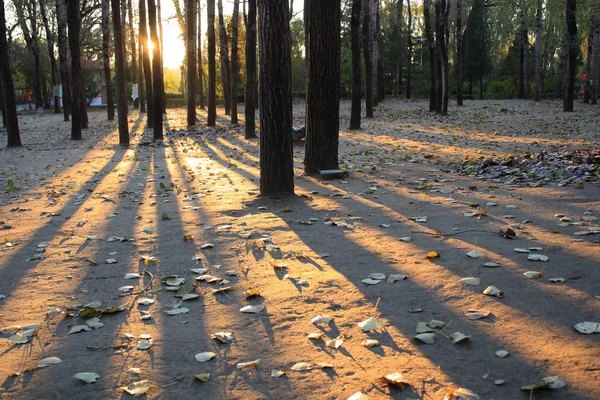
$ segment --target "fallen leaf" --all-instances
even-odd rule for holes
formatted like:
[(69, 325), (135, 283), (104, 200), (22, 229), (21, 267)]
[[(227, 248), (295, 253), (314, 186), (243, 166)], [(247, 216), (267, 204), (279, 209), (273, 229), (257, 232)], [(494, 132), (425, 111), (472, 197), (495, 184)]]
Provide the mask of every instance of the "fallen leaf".
[(483, 264), (483, 266), (488, 267), (500, 267), (500, 264), (499, 264), (495, 262), (487, 262)]
[(452, 339), (452, 343), (455, 344), (463, 342), (468, 340), (472, 337), (470, 336), (468, 336), (460, 332), (455, 332), (451, 334)]
[(138, 341), (140, 342), (136, 343), (135, 348), (137, 350), (147, 350), (153, 347), (154, 345), (154, 340), (152, 339), (147, 339), (149, 340)]
[(509, 354), (509, 352), (503, 349), (502, 349), (495, 352), (495, 355), (500, 358), (504, 358), (508, 356)]
[(211, 249), (215, 247), (214, 244), (208, 243), (203, 245), (202, 244), (201, 249)]
[(309, 339), (316, 340), (321, 339), (322, 335), (322, 333), (320, 332), (312, 332), (314, 333), (310, 333), (308, 336)]
[(280, 370), (275, 370), (274, 368), (271, 372), (271, 377), (276, 377), (274, 378), (280, 377), (285, 375), (285, 372)]
[(528, 271), (523, 273), (523, 275), (528, 279), (536, 279), (542, 276), (542, 272), (536, 271)]
[(196, 361), (201, 362), (206, 362), (212, 359), (217, 356), (217, 354), (213, 352), (203, 352), (195, 355), (195, 357)]
[(249, 305), (245, 306), (240, 309), (240, 312), (245, 313), (250, 313), (257, 314), (261, 312), (265, 309), (265, 306), (261, 304), (257, 305)]
[(503, 292), (501, 291), (496, 287), (492, 285), (489, 285), (483, 292), (483, 294), (491, 296), (500, 297), (504, 296), (503, 295)]
[(256, 288), (250, 288), (244, 292), (244, 296), (248, 298), (248, 297), (259, 296), (260, 296), (260, 293), (258, 289)]
[(344, 343), (343, 336), (342, 334), (334, 339), (325, 342), (325, 343), (327, 347), (331, 347), (337, 349)]
[(143, 305), (145, 306), (150, 305), (155, 303), (155, 300), (153, 299), (148, 298), (145, 298), (138, 300), (137, 304)]
[(142, 381), (133, 382), (126, 386), (119, 388), (130, 395), (134, 397), (139, 397), (147, 393), (150, 388), (150, 384), (148, 380), (140, 380)]
[(171, 286), (179, 286), (185, 282), (185, 278), (181, 278), (177, 276), (167, 276), (169, 277), (162, 278), (162, 280), (166, 285)]
[(585, 334), (587, 334), (600, 333), (600, 323), (596, 322), (583, 321), (585, 322), (581, 322), (574, 325), (574, 329), (580, 333)]
[(390, 274), (387, 280), (388, 283), (393, 283), (396, 281), (404, 280), (408, 279), (408, 276), (403, 274)]
[(405, 243), (411, 242), (413, 238), (409, 236), (407, 237), (400, 237), (399, 240), (403, 242), (407, 242)]
[(332, 318), (326, 315), (317, 315), (310, 321), (314, 324), (323, 323), (329, 324), (332, 320)]
[(448, 392), (444, 398), (444, 400), (480, 400), (479, 396), (470, 390), (465, 388), (459, 388), (457, 389), (452, 389)]
[(92, 328), (87, 325), (76, 325), (72, 327), (68, 333), (68, 335), (81, 332), (88, 332), (92, 330)]
[(467, 256), (474, 259), (480, 258), (482, 255), (482, 253), (476, 250), (470, 251), (472, 252), (467, 253)]
[(115, 259), (111, 258), (109, 259), (107, 259), (105, 260), (106, 264), (113, 264), (119, 262)]
[(211, 338), (217, 340), (218, 340), (223, 343), (230, 343), (234, 340), (235, 340), (234, 334), (231, 332), (216, 332), (218, 333), (211, 334)]
[(348, 398), (347, 400), (369, 400), (371, 399), (368, 395), (364, 394), (360, 391), (358, 392), (357, 392)]
[(477, 286), (481, 284), (481, 280), (479, 278), (471, 277), (466, 277), (461, 279), (458, 281), (464, 284), (473, 286)]
[(403, 377), (402, 373), (398, 372), (394, 372), (396, 373), (389, 374), (383, 377), (383, 379), (386, 383), (395, 385), (401, 388), (403, 388), (406, 386), (410, 386), (410, 383)]
[(426, 344), (430, 344), (434, 343), (434, 339), (435, 333), (420, 333), (422, 334), (417, 334), (414, 338), (421, 342)]
[(514, 251), (518, 253), (530, 253), (530, 250), (522, 248), (514, 248)]
[(376, 280), (382, 280), (386, 279), (386, 275), (382, 273), (373, 273), (369, 275), (368, 278)]
[(194, 375), (194, 378), (199, 381), (203, 382), (207, 382), (210, 378), (210, 373), (200, 373), (202, 374), (198, 374)]
[(549, 282), (554, 283), (563, 283), (567, 281), (565, 280), (567, 279), (558, 277), (559, 278), (548, 278)]
[(37, 367), (42, 368), (61, 363), (62, 361), (60, 358), (56, 357), (48, 357), (38, 361), (37, 366)]
[(549, 260), (549, 257), (545, 255), (539, 254), (529, 254), (528, 256), (528, 260), (534, 261), (538, 261), (545, 262)]
[(428, 324), (428, 326), (434, 329), (439, 329), (443, 328), (446, 324), (442, 321), (432, 319)]
[(318, 362), (313, 365), (316, 368), (321, 369), (330, 368), (334, 368), (334, 365), (328, 362)]
[(487, 317), (491, 314), (491, 312), (486, 310), (468, 310), (464, 312), (464, 315), (470, 320), (475, 320)]
[(164, 312), (168, 315), (177, 315), (189, 312), (189, 309), (185, 307), (175, 307)]
[(311, 364), (307, 362), (299, 362), (295, 364), (291, 367), (292, 372), (293, 371), (306, 371), (311, 369)]
[(74, 375), (74, 379), (78, 379), (88, 384), (96, 382), (100, 377), (100, 375), (96, 373), (92, 372), (81, 372)]
[(379, 280), (370, 278), (365, 278), (367, 279), (363, 279), (362, 282), (368, 285), (375, 285), (380, 283), (383, 281)]
[(369, 331), (373, 331), (378, 330), (383, 328), (383, 326), (380, 322), (375, 319), (371, 317), (357, 324), (365, 332)]
[(241, 362), (236, 364), (236, 368), (238, 369), (242, 369), (251, 366), (257, 366), (259, 365), (261, 360), (260, 359), (256, 359), (258, 360), (255, 360), (247, 362)]
[(124, 279), (137, 279), (141, 276), (139, 274), (135, 273), (127, 273), (124, 277)]
[(432, 259), (439, 258), (440, 256), (440, 254), (436, 251), (431, 251), (427, 253), (426, 258), (427, 259)]

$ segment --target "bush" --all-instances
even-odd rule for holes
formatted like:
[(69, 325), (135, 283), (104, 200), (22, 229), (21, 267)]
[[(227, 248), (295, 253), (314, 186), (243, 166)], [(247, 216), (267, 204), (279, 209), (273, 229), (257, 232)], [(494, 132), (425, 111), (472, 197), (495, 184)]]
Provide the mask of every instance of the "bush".
[(518, 85), (514, 77), (505, 77), (491, 82), (487, 85), (487, 89), (485, 92), (485, 96), (489, 98), (496, 99), (507, 99), (514, 98), (518, 97), (517, 89)]

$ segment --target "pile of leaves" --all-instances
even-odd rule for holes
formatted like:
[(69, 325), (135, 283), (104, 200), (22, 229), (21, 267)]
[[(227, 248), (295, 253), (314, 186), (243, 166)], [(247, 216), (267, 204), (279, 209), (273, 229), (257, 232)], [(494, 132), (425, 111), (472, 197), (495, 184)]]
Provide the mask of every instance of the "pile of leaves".
[(581, 185), (585, 182), (600, 182), (600, 150), (595, 149), (593, 151), (581, 150), (532, 153), (526, 152), (515, 155), (501, 156), (490, 158), (485, 157), (478, 160), (466, 159), (462, 163), (450, 166), (448, 172), (477, 177), (492, 182), (525, 186), (541, 186), (551, 184), (562, 186), (569, 184)]

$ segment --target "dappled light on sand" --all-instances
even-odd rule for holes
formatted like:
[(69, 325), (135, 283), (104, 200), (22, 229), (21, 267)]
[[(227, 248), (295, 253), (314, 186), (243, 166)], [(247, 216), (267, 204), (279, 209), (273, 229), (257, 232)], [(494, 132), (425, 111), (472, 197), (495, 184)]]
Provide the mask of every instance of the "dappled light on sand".
[[(153, 143), (143, 115), (130, 114), (131, 146), (125, 150), (117, 145), (117, 132), (99, 113), (90, 113), (93, 135), (81, 142), (66, 142), (68, 130), (56, 116), (44, 116), (43, 126), (33, 119), (22, 136), (26, 148), (0, 152), (4, 191), (0, 196), (0, 216), (3, 242), (0, 246), (0, 395), (20, 399), (40, 397), (40, 388), (61, 398), (108, 398), (143, 395), (153, 398), (359, 398), (358, 391), (372, 398), (410, 398), (433, 399), (477, 393), (482, 398), (516, 398), (591, 399), (600, 397), (598, 385), (600, 281), (598, 174), (562, 185), (565, 175), (542, 183), (513, 169), (488, 181), (455, 166), (476, 166), (503, 155), (595, 150), (598, 146), (592, 111), (543, 120), (548, 105), (531, 105), (529, 114), (520, 103), (499, 102), (469, 103), (460, 113), (451, 108), (448, 120), (422, 112), (426, 103), (388, 100), (358, 132), (341, 131), (340, 164), (351, 173), (345, 179), (325, 180), (303, 175), (304, 144), (294, 143), (295, 196), (259, 196), (258, 140), (244, 140), (242, 127), (231, 127), (220, 113), (217, 127), (185, 130), (185, 110), (169, 109), (164, 143)], [(349, 104), (342, 102), (342, 126), (347, 126)], [(296, 123), (302, 124), (302, 104), (295, 107)], [(507, 109), (512, 119), (497, 117), (499, 109)], [(559, 130), (572, 123), (577, 129)], [(198, 111), (202, 123), (207, 114)]]

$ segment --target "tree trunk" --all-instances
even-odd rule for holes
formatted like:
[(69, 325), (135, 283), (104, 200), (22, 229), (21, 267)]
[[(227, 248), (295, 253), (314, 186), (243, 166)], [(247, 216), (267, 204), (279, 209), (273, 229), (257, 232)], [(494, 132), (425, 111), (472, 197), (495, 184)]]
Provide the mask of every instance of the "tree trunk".
[(51, 65), (51, 83), (54, 96), (54, 114), (61, 114), (59, 87), (58, 84), (58, 69), (54, 52), (54, 47), (55, 37), (50, 25), (47, 17), (45, 0), (39, 0), (41, 13), (46, 36), (49, 57)]
[(535, 47), (535, 101), (538, 102), (541, 100), (542, 84), (542, 16), (543, 0), (537, 0), (536, 20)]
[(61, 83), (62, 90), (63, 108), (64, 121), (67, 123), (70, 119), (71, 100), (70, 95), (71, 91), (69, 81), (67, 62), (67, 29), (66, 8), (64, 0), (56, 0), (57, 29), (58, 31), (58, 47)]
[(261, 104), (260, 123), (261, 130), (260, 137), (260, 193), (294, 193), (293, 148), (291, 131), (292, 125), (291, 55), (291, 34), (289, 22), (289, 5), (288, 0), (259, 0), (259, 19), (260, 69), (260, 100)]
[(147, 120), (146, 124), (147, 128), (153, 128), (154, 124), (154, 91), (152, 79), (152, 72), (150, 58), (150, 54), (151, 50), (148, 45), (149, 41), (147, 25), (146, 0), (139, 0), (139, 22), (140, 42), (143, 43), (143, 62), (142, 60), (147, 100)]
[(196, 121), (196, 106), (195, 97), (196, 79), (196, 9), (195, 9), (197, 0), (186, 0), (186, 9), (185, 13), (186, 17), (187, 33), (187, 49), (186, 53), (187, 65), (187, 126), (194, 126)]
[(586, 61), (584, 69), (584, 88), (583, 103), (589, 104), (590, 100), (591, 84), (590, 86), (591, 75), (592, 71), (591, 70), (592, 65), (594, 32), (595, 26), (594, 27), (595, 19), (592, 13), (590, 20), (587, 36), (587, 54)]
[(140, 88), (138, 82), (138, 68), (136, 46), (134, 24), (133, 15), (132, 0), (127, 0), (128, 22), (128, 26), (130, 37), (131, 59), (132, 77), (132, 81), (134, 88), (137, 84), (138, 91), (137, 89), (138, 94), (137, 99), (134, 95), (134, 107), (138, 109), (140, 98)]
[(154, 95), (155, 95), (153, 103), (154, 107), (153, 120), (153, 140), (163, 140), (163, 117), (162, 119), (163, 111), (163, 92), (161, 78), (161, 59), (160, 52), (161, 46), (159, 40), (157, 29), (157, 21), (156, 8), (154, 0), (148, 0), (148, 18), (150, 34), (150, 38), (153, 43), (152, 58), (153, 86), (155, 90)]
[(6, 118), (7, 136), (7, 147), (14, 147), (21, 146), (21, 142), (16, 107), (15, 91), (11, 72), (10, 61), (8, 56), (8, 49), (6, 29), (6, 24), (4, 0), (0, 0), (0, 54), (5, 55), (0, 58), (0, 82), (2, 82), (0, 94), (3, 99), (4, 108), (3, 109), (3, 114)]
[(139, 39), (140, 38), (139, 31), (138, 27), (138, 67), (139, 87), (139, 113), (146, 113), (146, 108), (145, 101), (146, 103), (145, 91), (145, 87), (144, 85), (145, 81), (143, 71), (143, 59), (145, 50), (144, 49), (144, 45)]
[[(0, 111), (2, 114), (2, 126), (6, 128), (7, 126), (7, 118), (6, 114), (7, 112), (4, 97), (5, 96), (4, 91), (2, 84), (2, 80), (0, 78)], [(1, 64), (0, 68), (2, 68)]]
[(360, 30), (361, 0), (353, 0), (352, 7), (351, 22), (350, 20), (351, 30), (352, 71), (352, 102), (350, 124), (349, 129), (361, 129), (361, 111), (362, 79), (360, 47)]
[(82, 125), (81, 94), (83, 90), (83, 86), (81, 72), (80, 45), (80, 31), (81, 25), (79, 0), (66, 0), (67, 21), (69, 36), (69, 43), (71, 58), (72, 91), (73, 93), (72, 112), (71, 135), (71, 140), (79, 140), (83, 137), (81, 135)]
[[(43, 107), (42, 82), (43, 77), (42, 77), (39, 45), (37, 23), (37, 6), (35, 0), (25, 0), (25, 4), (16, 7), (17, 17), (20, 22), (20, 26), (28, 49), (32, 54), (34, 62), (33, 87), (36, 109)], [(28, 20), (31, 25), (31, 27), (27, 25)], [(25, 8), (27, 11), (27, 15), (24, 14)]]
[(306, 113), (306, 135), (304, 169), (306, 174), (310, 175), (317, 174), (321, 170), (338, 169), (339, 119), (340, 57), (340, 0), (331, 0), (325, 2), (321, 0), (309, 0), (308, 12), (304, 15), (308, 22), (308, 29), (306, 33), (307, 49), (309, 53), (308, 62)]
[(363, 57), (365, 65), (365, 74), (366, 108), (366, 118), (373, 118), (373, 73), (372, 56), (371, 58), (372, 50), (372, 43), (370, 39), (371, 35), (370, 31), (371, 29), (371, 7), (370, 3), (376, 0), (364, 0), (363, 13)]
[(568, 38), (567, 39), (567, 47), (568, 51), (566, 71), (565, 82), (565, 93), (564, 98), (563, 111), (568, 112), (573, 112), (574, 94), (574, 88), (577, 65), (578, 46), (577, 39), (576, 8), (576, 0), (566, 0), (566, 22)]
[(227, 33), (224, 20), (222, 0), (218, 0), (219, 35), (220, 49), (221, 73), (221, 79), (223, 90), (223, 97), (225, 110), (225, 114), (229, 116), (231, 101), (230, 97), (231, 91), (231, 87), (229, 78), (231, 74), (228, 45)]
[(441, 115), (442, 111), (443, 85), (444, 78), (442, 48), (444, 44), (444, 39), (442, 9), (441, 0), (435, 0), (434, 6), (435, 20), (435, 69), (436, 73), (435, 88), (435, 112)]
[(204, 87), (203, 76), (203, 70), (202, 63), (203, 65), (202, 54), (202, 48), (203, 44), (202, 41), (201, 18), (201, 0), (198, 0), (197, 9), (197, 42), (198, 40), (197, 48), (197, 69), (198, 75), (197, 79), (198, 83), (197, 86), (199, 94), (199, 105), (201, 109), (205, 109)]
[(524, 99), (528, 98), (528, 90), (527, 67), (528, 39), (527, 14), (527, 10), (521, 9), (522, 18), (520, 32), (520, 59), (519, 82), (519, 98)]
[[(163, 38), (163, 32), (161, 12), (161, 0), (156, 0), (157, 22), (157, 29), (159, 48), (158, 52), (159, 60), (159, 78), (160, 82), (161, 108), (161, 112), (160, 116), (162, 125), (162, 115), (166, 113), (166, 96), (164, 78), (164, 70), (162, 58), (163, 47), (164, 43)], [(162, 136), (162, 130), (161, 132), (161, 138)]]
[(565, 94), (565, 79), (567, 74), (566, 69), (568, 54), (568, 39), (565, 34), (564, 42), (559, 51), (559, 57), (557, 69), (557, 98), (564, 98)]
[(128, 107), (126, 87), (126, 80), (125, 73), (126, 63), (123, 45), (125, 39), (123, 33), (123, 27), (121, 17), (121, 7), (120, 0), (111, 0), (112, 15), (114, 38), (115, 66), (116, 78), (116, 92), (118, 108), (119, 145), (128, 147), (129, 143), (128, 116)]
[(427, 36), (429, 59), (429, 79), (430, 83), (429, 100), (429, 111), (436, 111), (436, 53), (435, 44), (431, 21), (431, 0), (424, 0), (423, 3), (424, 18), (425, 32)]
[(383, 51), (383, 35), (381, 32), (381, 18), (379, 8), (377, 10), (377, 46), (378, 50), (377, 65), (377, 93), (379, 103), (385, 99), (385, 83)]
[(110, 49), (109, 45), (110, 37), (110, 25), (109, 27), (110, 19), (109, 0), (102, 0), (102, 37), (103, 59), (104, 74), (107, 100), (107, 116), (109, 121), (114, 120), (114, 102), (112, 90), (110, 62)]
[(207, 20), (208, 58), (208, 105), (207, 126), (215, 126), (216, 122), (216, 55), (215, 32), (215, 0), (207, 0)]
[(463, 59), (464, 55), (463, 48), (463, 38), (462, 15), (462, 0), (457, 0), (457, 9), (456, 32), (456, 64), (455, 71), (456, 75), (457, 105), (459, 106), (463, 106), (463, 80), (464, 82), (463, 73)]
[(407, 61), (406, 84), (406, 98), (409, 99), (411, 98), (412, 82), (412, 62), (413, 52), (412, 29), (412, 16), (411, 5), (410, 0), (407, 0), (408, 25), (407, 28), (408, 59)]
[[(398, 40), (400, 41), (400, 48), (402, 48), (403, 30), (403, 0), (397, 0), (397, 8), (396, 21), (397, 27), (399, 34)], [(397, 92), (399, 96), (402, 92), (402, 77), (403, 63), (402, 54), (395, 54), (398, 63), (397, 78)], [(410, 3), (410, 1), (407, 2)]]
[(448, 21), (449, 17), (450, 5), (447, 0), (441, 0), (442, 22), (440, 29), (442, 42), (441, 50), (442, 72), (441, 78), (442, 78), (441, 114), (446, 116), (448, 112), (449, 92), (449, 57), (448, 53), (449, 31), (449, 26)]
[(255, 131), (255, 95), (257, 62), (256, 49), (257, 42), (256, 19), (257, 4), (256, 0), (248, 0), (248, 10), (246, 28), (246, 49), (245, 53), (246, 59), (246, 76), (245, 99), (245, 138), (249, 139), (257, 137)]
[(369, 39), (371, 43), (371, 53), (372, 77), (373, 107), (379, 105), (380, 97), (378, 92), (379, 88), (378, 70), (379, 62), (379, 54), (381, 50), (379, 47), (379, 34), (377, 20), (378, 22), (378, 10), (379, 0), (370, 0), (370, 23), (369, 32), (370, 36)]
[(231, 95), (231, 124), (238, 124), (237, 101), (238, 77), (238, 38), (239, 16), (239, 0), (234, 0), (232, 22), (232, 37), (231, 60), (231, 73), (230, 77)]
[(594, 4), (595, 30), (594, 35), (593, 58), (592, 72), (591, 76), (592, 80), (591, 85), (591, 104), (598, 104), (598, 92), (600, 76), (600, 0), (594, 0)]

